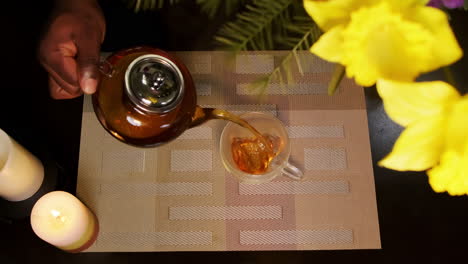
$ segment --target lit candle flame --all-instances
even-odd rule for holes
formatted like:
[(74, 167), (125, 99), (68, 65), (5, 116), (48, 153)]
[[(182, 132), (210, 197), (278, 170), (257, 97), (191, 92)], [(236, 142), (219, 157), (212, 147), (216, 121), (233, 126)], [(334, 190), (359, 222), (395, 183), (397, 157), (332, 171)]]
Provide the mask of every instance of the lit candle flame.
[(57, 218), (58, 217), (59, 217), (61, 213), (58, 211), (54, 209), (52, 209), (51, 212), (52, 215)]
[(66, 221), (65, 220), (65, 217), (61, 215), (61, 214), (58, 210), (52, 209), (51, 212), (52, 216), (58, 220), (62, 222)]

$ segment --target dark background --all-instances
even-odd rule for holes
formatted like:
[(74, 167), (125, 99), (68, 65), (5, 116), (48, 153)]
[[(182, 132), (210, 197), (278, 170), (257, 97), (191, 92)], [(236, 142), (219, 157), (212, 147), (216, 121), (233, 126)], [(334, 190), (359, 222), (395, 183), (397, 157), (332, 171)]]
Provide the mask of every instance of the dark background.
[[(367, 88), (366, 95), (381, 237), (382, 250), (261, 252), (131, 253), (91, 253), (69, 254), (61, 251), (39, 239), (32, 231), (28, 218), (10, 222), (0, 220), (0, 263), (141, 263), (219, 262), (228, 263), (417, 263), (448, 263), (452, 261), (466, 263), (466, 252), (468, 248), (468, 200), (467, 196), (457, 197), (434, 193), (427, 182), (427, 176), (422, 173), (400, 173), (381, 168), (375, 165), (388, 152), (401, 131), (384, 113), (381, 101), (373, 88)], [(38, 41), (52, 6), (51, 1), (17, 0), (0, 2), (0, 30), (2, 37), (0, 43), (0, 127), (35, 154), (53, 160), (62, 168), (58, 188), (75, 193), (78, 160), (82, 104), (82, 98), (60, 101), (50, 99), (47, 90), (47, 75), (35, 59)], [(214, 48), (211, 36), (215, 33), (223, 18), (212, 20), (201, 14), (193, 1), (185, 1), (181, 4), (155, 13), (143, 13), (135, 15), (116, 0), (102, 1), (107, 23), (107, 32), (102, 51), (112, 51), (142, 44), (150, 45), (167, 50), (210, 50)], [(450, 11), (451, 24), (462, 47), (468, 52), (468, 11)], [(464, 58), (452, 66), (460, 90), (466, 93), (468, 86), (468, 60)], [(423, 80), (439, 79), (444, 78), (440, 71), (422, 76)], [(0, 208), (0, 215), (5, 215), (6, 208), (3, 204)]]

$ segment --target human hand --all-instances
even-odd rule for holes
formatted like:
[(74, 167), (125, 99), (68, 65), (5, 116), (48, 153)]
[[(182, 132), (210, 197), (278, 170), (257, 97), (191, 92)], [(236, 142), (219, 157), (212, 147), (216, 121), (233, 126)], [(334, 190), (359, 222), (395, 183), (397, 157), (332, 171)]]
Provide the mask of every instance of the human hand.
[(105, 37), (105, 19), (96, 0), (57, 0), (56, 7), (52, 15), (52, 19), (48, 28), (40, 43), (39, 50), (39, 60), (49, 74), (49, 89), (51, 97), (55, 99), (68, 99), (77, 97), (84, 93), (92, 95), (96, 90), (100, 75), (98, 70), (100, 46)]

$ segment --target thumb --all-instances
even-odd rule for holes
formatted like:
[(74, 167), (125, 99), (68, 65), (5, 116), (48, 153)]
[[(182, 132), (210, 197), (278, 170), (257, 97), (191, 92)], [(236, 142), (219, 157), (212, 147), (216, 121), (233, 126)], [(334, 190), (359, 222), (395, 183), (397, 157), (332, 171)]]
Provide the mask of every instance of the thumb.
[(77, 57), (76, 58), (78, 70), (79, 83), (82, 91), (87, 94), (92, 94), (96, 91), (100, 75), (98, 67), (99, 62), (100, 42), (96, 39), (91, 38), (89, 39), (84, 38), (76, 40), (76, 44), (78, 49)]

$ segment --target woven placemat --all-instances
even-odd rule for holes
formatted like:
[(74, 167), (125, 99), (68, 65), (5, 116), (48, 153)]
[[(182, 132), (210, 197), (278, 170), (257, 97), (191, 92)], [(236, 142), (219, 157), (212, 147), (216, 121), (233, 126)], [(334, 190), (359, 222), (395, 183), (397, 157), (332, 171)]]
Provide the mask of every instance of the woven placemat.
[(274, 181), (258, 185), (241, 184), (223, 168), (218, 151), (220, 133), (227, 122), (214, 120), (187, 131), (178, 139), (158, 148), (146, 149), (132, 147), (116, 141), (101, 127), (93, 112), (90, 97), (85, 96), (83, 115), (77, 192), (77, 196), (95, 212), (100, 222), (100, 234), (95, 244), (86, 251), (92, 252), (113, 251), (234, 251), (259, 250), (361, 249), (380, 248), (380, 241), (371, 157), (363, 89), (354, 85), (351, 80), (344, 79), (335, 96), (327, 96), (327, 85), (334, 67), (306, 52), (299, 55), (304, 76), (300, 74), (295, 63), (291, 65), (296, 84), (285, 86), (274, 82), (261, 95), (247, 87), (249, 83), (271, 72), (278, 64), (285, 52), (259, 52), (241, 53), (234, 59), (224, 52), (176, 52), (177, 56), (187, 65), (196, 82), (199, 105), (214, 106), (240, 113), (251, 111), (264, 111), (274, 114), (287, 126), (292, 146), (291, 161), (305, 172), (305, 181), (295, 182), (285, 177), (278, 177)]

